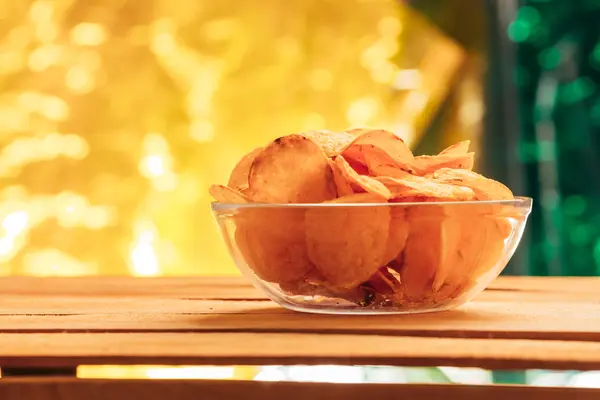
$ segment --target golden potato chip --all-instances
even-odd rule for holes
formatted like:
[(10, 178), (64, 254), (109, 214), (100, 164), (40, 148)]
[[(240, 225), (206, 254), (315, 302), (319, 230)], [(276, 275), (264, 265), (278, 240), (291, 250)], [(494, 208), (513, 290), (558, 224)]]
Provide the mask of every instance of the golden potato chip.
[(455, 144), (447, 148), (435, 156), (421, 156), (415, 157), (415, 170), (420, 175), (425, 175), (433, 173), (437, 170), (443, 168), (455, 168), (473, 170), (475, 153), (468, 153), (470, 141), (466, 140)]
[(465, 155), (445, 154), (434, 156), (419, 156), (415, 157), (414, 166), (415, 173), (422, 176), (433, 173), (442, 168), (447, 168), (471, 170), (474, 165), (474, 153), (469, 153)]
[(376, 193), (387, 199), (391, 197), (392, 195), (389, 189), (383, 184), (368, 176), (358, 174), (348, 163), (342, 156), (336, 156), (333, 161), (334, 177), (335, 177), (339, 195), (347, 195), (347, 185), (349, 185), (353, 192), (359, 192), (363, 191), (371, 193)]
[(402, 139), (394, 133), (383, 130), (369, 130), (359, 134), (341, 153), (346, 159), (355, 161), (361, 164), (369, 166), (381, 164), (386, 165), (393, 165), (408, 172), (413, 172), (414, 156), (408, 147)]
[(372, 145), (365, 145), (359, 144), (344, 152), (343, 155), (346, 159), (353, 167), (358, 172), (364, 175), (377, 176), (390, 176), (395, 177), (400, 174), (413, 173), (415, 172), (413, 167), (407, 164), (399, 165), (391, 158), (389, 154), (377, 147)]
[(385, 185), (392, 193), (392, 199), (405, 201), (409, 200), (428, 201), (467, 201), (475, 199), (475, 195), (472, 189), (464, 187), (440, 183), (424, 177), (409, 175), (403, 178), (378, 177), (373, 178)]
[(354, 139), (355, 137), (345, 132), (336, 132), (324, 130), (322, 131), (314, 131), (303, 133), (301, 135), (310, 139), (314, 142), (324, 151), (327, 156), (332, 157), (339, 155), (343, 149), (345, 149)]
[(457, 250), (452, 256), (451, 267), (436, 276), (436, 280), (434, 284), (434, 289), (438, 288), (443, 284), (455, 286), (466, 286), (474, 284), (478, 279), (489, 273), (498, 273), (496, 265), (502, 261), (502, 255), (505, 251), (505, 240), (509, 238), (511, 232), (500, 226), (508, 222), (505, 218), (498, 218), (491, 215), (485, 215), (478, 209), (478, 205), (467, 205), (454, 210), (455, 217), (453, 219), (459, 222), (461, 226), (459, 235), (460, 245)]
[(371, 164), (368, 168), (368, 172), (371, 177), (386, 177), (402, 179), (405, 178), (410, 178), (413, 174), (400, 169), (398, 167), (391, 165), (375, 163), (371, 163)]
[(498, 182), (471, 171), (460, 169), (443, 168), (428, 176), (435, 181), (447, 184), (458, 185), (470, 188), (475, 192), (476, 200), (510, 200), (514, 199), (512, 192), (504, 185)]
[[(462, 210), (470, 210), (470, 205), (451, 205), (443, 207), (443, 214), (439, 215), (440, 225), (439, 230), (441, 235), (446, 241), (448, 247), (442, 253), (444, 262), (440, 262), (437, 266), (432, 285), (432, 289), (435, 293), (440, 290), (444, 283), (456, 285), (460, 284), (465, 280), (446, 281), (447, 276), (454, 276), (458, 271), (462, 271), (462, 266), (466, 258), (471, 259), (479, 249), (469, 249), (465, 251), (465, 243), (462, 242), (463, 233), (465, 229), (470, 229), (468, 221), (477, 219), (477, 216), (462, 212)], [(467, 275), (464, 279), (468, 279)], [(469, 257), (466, 257), (467, 253)]]
[(220, 185), (211, 185), (209, 189), (209, 193), (217, 202), (224, 203), (229, 203), (238, 204), (249, 203), (250, 199), (245, 195), (239, 191), (226, 186)]
[[(453, 257), (452, 268), (439, 270), (434, 281), (433, 289), (437, 290), (444, 284), (455, 286), (468, 284), (470, 280), (475, 279), (493, 268), (495, 264), (499, 261), (504, 250), (504, 241), (513, 230), (508, 220), (504, 217), (498, 217), (499, 206), (492, 205), (486, 206), (480, 204), (472, 205), (468, 204), (449, 208), (450, 220), (458, 223), (461, 227), (457, 234), (460, 239), (460, 247)], [(431, 175), (433, 179), (446, 183), (459, 185), (471, 188), (474, 192), (477, 200), (500, 200), (512, 198), (512, 193), (505, 186), (471, 171), (445, 168), (438, 171)]]
[(458, 156), (467, 154), (470, 146), (470, 142), (471, 141), (467, 140), (466, 141), (462, 141), (455, 144), (447, 148), (438, 154), (443, 155), (454, 155)]
[(527, 217), (519, 207), (512, 204), (508, 205), (500, 204), (495, 204), (495, 205), (488, 207), (492, 209), (488, 213), (488, 215), (493, 215), (496, 219), (496, 224), (504, 236), (507, 237), (514, 232), (513, 224), (521, 223), (526, 221)]
[(416, 206), (408, 210), (409, 234), (402, 257), (401, 281), (404, 294), (413, 301), (425, 297), (429, 293), (438, 289), (441, 285), (436, 282), (436, 275), (445, 276), (452, 267), (453, 257), (459, 246), (461, 225), (459, 219), (448, 217), (445, 206)]
[[(352, 288), (366, 281), (383, 265), (387, 244), (390, 222), (389, 207), (385, 206), (364, 207), (358, 206), (340, 206), (338, 207), (316, 207), (309, 209), (306, 213), (306, 235), (309, 258), (316, 267), (329, 283), (336, 287), (343, 288)], [(385, 198), (374, 193), (362, 193), (334, 200), (326, 203), (359, 203), (386, 202)]]
[(350, 182), (340, 168), (335, 165), (333, 161), (330, 161), (332, 169), (334, 182), (335, 182), (337, 192), (337, 196), (340, 197), (348, 196), (354, 194), (354, 191)]
[(253, 200), (261, 202), (274, 203), (317, 203), (336, 198), (336, 189), (329, 160), (323, 151), (312, 140), (300, 135), (290, 135), (275, 140), (256, 156), (249, 173), (249, 192)]
[(348, 164), (352, 167), (352, 169), (356, 171), (359, 175), (372, 176), (367, 165), (362, 163), (366, 161), (363, 158), (362, 161), (358, 161), (354, 159), (345, 159)]
[(243, 194), (249, 199), (249, 186), (246, 184), (238, 187), (238, 191)]
[[(431, 175), (434, 180), (463, 186), (472, 188), (476, 196), (476, 200), (510, 200), (514, 199), (512, 192), (504, 185), (498, 182), (471, 171), (448, 169), (442, 169)], [(479, 214), (478, 219), (491, 218), (495, 218), (494, 228), (484, 228), (493, 232), (493, 236), (505, 238), (500, 241), (490, 246), (490, 254), (496, 254), (492, 250), (501, 245), (502, 240), (508, 237), (514, 230), (508, 218), (518, 219), (522, 218), (519, 213), (513, 206), (495, 205), (486, 206), (479, 204), (467, 214), (473, 215), (476, 211)], [(485, 237), (485, 234), (481, 234), (480, 237)]]
[(384, 264), (387, 264), (396, 258), (404, 249), (409, 233), (409, 226), (406, 209), (398, 205), (394, 206), (390, 206), (390, 223), (388, 240), (385, 254), (384, 255)]
[(264, 280), (280, 284), (296, 281), (305, 278), (314, 267), (308, 257), (305, 235), (304, 209), (295, 208), (289, 209), (273, 207), (275, 208), (248, 208), (240, 210), (235, 218), (236, 224), (235, 241), (244, 260), (257, 276)]
[(232, 188), (239, 188), (248, 186), (248, 182), (249, 172), (252, 164), (255, 158), (262, 150), (262, 148), (258, 148), (246, 154), (241, 158), (232, 171), (229, 178), (228, 186)]
[(368, 286), (373, 287), (377, 293), (390, 295), (396, 292), (401, 289), (401, 285), (399, 280), (392, 273), (387, 267), (383, 267), (378, 270), (371, 278), (368, 282)]
[[(508, 222), (498, 218), (488, 217), (477, 222), (477, 229), (473, 229), (463, 228), (461, 238), (467, 244), (466, 248), (480, 247), (479, 257), (473, 261), (471, 269), (467, 267), (471, 272), (471, 277), (476, 279), (481, 277), (488, 272), (494, 272), (498, 263), (502, 262), (502, 255), (505, 251), (505, 240), (509, 238), (512, 231), (507, 234), (506, 230), (500, 227)], [(479, 230), (479, 235), (476, 234)], [(473, 250), (474, 254), (477, 251)]]

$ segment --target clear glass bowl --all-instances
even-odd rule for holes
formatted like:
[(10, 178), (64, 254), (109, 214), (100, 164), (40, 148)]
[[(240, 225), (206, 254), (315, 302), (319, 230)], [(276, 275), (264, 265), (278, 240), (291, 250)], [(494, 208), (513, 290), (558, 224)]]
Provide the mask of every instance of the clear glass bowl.
[(490, 201), (423, 203), (333, 204), (235, 204), (213, 203), (212, 209), (222, 235), (238, 268), (262, 292), (281, 306), (298, 311), (333, 314), (353, 314), (418, 313), (446, 310), (460, 306), (482, 291), (499, 275), (513, 255), (521, 239), (533, 202), (528, 197), (507, 201)]

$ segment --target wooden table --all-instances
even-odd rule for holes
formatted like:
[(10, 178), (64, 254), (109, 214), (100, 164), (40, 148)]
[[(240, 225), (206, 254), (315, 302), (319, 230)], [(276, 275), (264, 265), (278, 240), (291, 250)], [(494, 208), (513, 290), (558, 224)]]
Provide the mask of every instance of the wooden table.
[(469, 305), (449, 312), (408, 316), (327, 316), (303, 314), (286, 311), (268, 300), (241, 278), (103, 278), (3, 278), (0, 282), (0, 365), (4, 377), (0, 381), (0, 399), (112, 399), (142, 396), (146, 399), (170, 398), (174, 399), (223, 398), (227, 396), (248, 399), (296, 399), (328, 397), (332, 399), (399, 398), (403, 395), (434, 399), (530, 399), (533, 393), (545, 399), (599, 399), (600, 391), (562, 388), (537, 388), (514, 386), (324, 384), (215, 381), (87, 380), (74, 378), (75, 367), (81, 364), (260, 365), (332, 364), (414, 366), (464, 366), (494, 369), (545, 369), (600, 370), (600, 278), (501, 278)]

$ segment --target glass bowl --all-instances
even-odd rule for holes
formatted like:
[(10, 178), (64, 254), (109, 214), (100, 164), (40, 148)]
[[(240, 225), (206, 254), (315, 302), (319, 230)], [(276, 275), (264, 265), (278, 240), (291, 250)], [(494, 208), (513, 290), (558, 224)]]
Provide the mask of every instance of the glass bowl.
[(212, 209), (221, 233), (238, 268), (263, 293), (281, 306), (296, 311), (333, 314), (353, 314), (418, 313), (448, 310), (464, 304), (486, 288), (503, 270), (513, 255), (521, 239), (533, 202), (528, 197), (507, 201), (438, 202), (425, 203), (325, 204), (237, 204), (213, 203)]

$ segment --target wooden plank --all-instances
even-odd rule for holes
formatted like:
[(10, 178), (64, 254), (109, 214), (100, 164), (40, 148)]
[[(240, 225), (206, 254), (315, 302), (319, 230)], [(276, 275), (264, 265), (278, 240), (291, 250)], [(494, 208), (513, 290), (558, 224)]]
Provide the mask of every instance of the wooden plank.
[[(61, 294), (49, 295), (37, 295), (3, 294), (0, 303), (0, 315), (37, 314), (73, 314), (98, 313), (153, 312), (179, 312), (183, 313), (192, 312), (202, 313), (237, 312), (241, 309), (262, 309), (277, 313), (277, 307), (265, 297), (247, 298), (241, 298), (207, 299), (199, 297), (189, 298), (184, 296), (172, 295), (145, 297), (123, 295), (101, 296), (96, 295), (82, 296), (73, 296)], [(523, 291), (518, 292), (489, 290), (476, 297), (475, 302), (517, 304), (531, 304), (538, 308), (546, 308), (555, 306), (576, 308), (600, 308), (600, 299), (597, 293), (581, 292), (583, 293)], [(267, 302), (262, 305), (258, 302)]]
[(393, 384), (336, 384), (285, 382), (225, 381), (180, 380), (176, 381), (112, 380), (41, 379), (0, 379), (0, 398), (4, 400), (61, 400), (98, 399), (125, 400), (134, 399), (157, 400), (167, 399), (188, 400), (237, 399), (260, 400), (297, 400), (326, 398), (332, 400), (362, 400), (366, 399), (379, 400), (412, 398), (432, 400), (528, 400), (533, 399), (556, 400), (596, 400), (600, 391), (589, 389), (514, 386)]
[(515, 386), (392, 384), (336, 384), (285, 382), (225, 381), (182, 380), (174, 381), (112, 380), (39, 379), (0, 379), (0, 398), (4, 400), (62, 400), (97, 399), (126, 400), (133, 399), (158, 400), (166, 399), (189, 400), (237, 399), (258, 400), (297, 400), (326, 398), (332, 400), (362, 400), (366, 399), (379, 400), (411, 398), (433, 400), (528, 400), (533, 399), (556, 400), (596, 400), (600, 394), (597, 390), (588, 389)]
[(559, 369), (600, 370), (600, 342), (487, 339), (463, 339), (325, 334), (293, 334), (269, 333), (259, 334), (237, 333), (151, 333), (139, 334), (107, 333), (103, 334), (0, 334), (0, 366), (12, 368), (28, 367), (33, 368), (66, 367), (85, 364), (157, 364), (180, 365), (274, 365), (323, 364), (421, 366), (446, 366), (478, 367), (493, 369)]
[[(213, 299), (189, 298), (173, 296), (153, 297), (111, 296), (84, 296), (46, 295), (39, 296), (21, 295), (3, 295), (0, 304), (0, 315), (65, 314), (145, 312), (218, 313), (240, 312), (240, 310), (265, 310), (265, 312), (280, 312), (281, 308), (277, 306), (266, 298), (246, 299)], [(585, 308), (594, 310), (600, 308), (600, 299), (596, 293), (580, 293), (580, 294), (525, 291), (517, 293), (504, 291), (486, 291), (476, 297), (475, 303), (489, 303), (517, 305), (529, 304), (537, 308), (569, 307), (573, 309)]]
[[(0, 292), (3, 296), (16, 294), (37, 296), (42, 295), (89, 296), (148, 296), (152, 297), (161, 296), (176, 296), (180, 298), (245, 298), (249, 299), (264, 298), (247, 280), (241, 277), (163, 277), (159, 278), (109, 277), (38, 278), (33, 277), (5, 277), (0, 279)], [(490, 287), (495, 290), (516, 291), (528, 290), (542, 292), (596, 293), (600, 282), (600, 277), (500, 277)]]
[[(266, 364), (275, 363), (366, 363), (400, 365), (440, 365), (481, 366), (491, 368), (531, 368), (600, 369), (600, 301), (597, 297), (598, 278), (502, 278), (475, 301), (457, 310), (442, 313), (399, 316), (327, 316), (292, 313), (267, 300), (244, 281), (236, 278), (151, 279), (119, 278), (72, 278), (62, 279), (8, 278), (1, 280), (0, 287), (7, 289), (0, 302), (0, 359), (6, 367), (68, 367), (84, 363)], [(288, 350), (289, 343), (300, 344), (300, 349)]]
[(559, 292), (564, 291), (573, 293), (590, 292), (597, 291), (598, 285), (600, 285), (600, 277), (544, 277), (522, 276), (501, 276), (491, 283), (490, 288), (510, 290), (530, 290), (552, 292)]
[(258, 299), (214, 300), (148, 297), (149, 298), (129, 297), (102, 297), (46, 296), (34, 296), (6, 295), (0, 301), (0, 316), (19, 315), (66, 315), (144, 313), (187, 313), (208, 314), (242, 312), (249, 310), (255, 310), (254, 312), (279, 313), (283, 310), (265, 298)]
[(51, 296), (55, 295), (72, 296), (115, 296), (138, 297), (153, 297), (176, 296), (180, 298), (199, 298), (203, 299), (220, 298), (249, 299), (264, 298), (264, 296), (245, 279), (238, 277), (212, 277), (178, 278), (165, 277), (157, 278), (125, 277), (75, 277), (47, 278), (25, 277), (5, 277), (0, 279), (0, 294), (7, 295)]
[[(0, 316), (0, 332), (194, 332), (306, 332), (343, 333), (462, 338), (495, 338), (600, 341), (600, 302), (575, 304), (563, 301), (561, 296), (554, 302), (538, 302), (522, 301), (520, 297), (494, 298), (490, 301), (483, 301), (490, 296), (482, 295), (480, 299), (456, 310), (432, 314), (373, 316), (330, 316), (295, 313), (284, 309), (269, 301), (213, 301), (146, 298), (142, 302), (135, 299), (80, 298), (78, 302), (61, 298), (51, 299), (36, 303), (11, 303), (10, 296), (0, 299), (0, 309), (11, 314)], [(33, 315), (37, 312), (54, 315)]]

